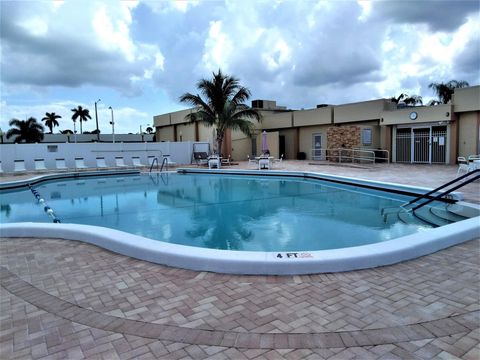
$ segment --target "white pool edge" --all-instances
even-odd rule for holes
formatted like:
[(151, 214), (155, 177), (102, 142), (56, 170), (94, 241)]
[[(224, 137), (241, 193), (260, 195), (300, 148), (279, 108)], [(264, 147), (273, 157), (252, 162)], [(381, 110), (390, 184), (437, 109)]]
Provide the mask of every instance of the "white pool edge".
[[(262, 252), (218, 250), (178, 245), (151, 239), (113, 229), (87, 225), (43, 223), (13, 223), (0, 225), (0, 236), (4, 238), (55, 238), (85, 242), (127, 256), (159, 264), (199, 271), (207, 271), (231, 274), (262, 275), (295, 275), (356, 270), (388, 265), (414, 259), (480, 237), (480, 217), (475, 217), (437, 228), (379, 243), (341, 249), (299, 252)], [(302, 172), (290, 172), (297, 174), (307, 174)], [(274, 174), (282, 176), (282, 171)], [(386, 183), (374, 182), (378, 185)], [(319, 174), (307, 173), (314, 176)], [(400, 184), (387, 184), (398, 186)]]

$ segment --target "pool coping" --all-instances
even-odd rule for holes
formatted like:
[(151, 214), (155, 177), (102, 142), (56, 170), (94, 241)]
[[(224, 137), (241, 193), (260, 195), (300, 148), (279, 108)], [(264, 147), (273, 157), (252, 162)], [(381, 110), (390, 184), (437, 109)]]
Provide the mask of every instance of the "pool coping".
[[(423, 256), (454, 245), (478, 238), (480, 233), (479, 216), (469, 219), (384, 242), (340, 249), (314, 251), (282, 252), (266, 252), (236, 251), (207, 249), (167, 243), (113, 229), (87, 225), (43, 223), (13, 223), (0, 225), (0, 237), (23, 237), (56, 238), (86, 242), (120, 254), (159, 264), (199, 271), (208, 271), (232, 274), (261, 275), (297, 275), (317, 273), (348, 271), (389, 265)], [(188, 169), (189, 172), (258, 175), (266, 172), (242, 170), (213, 171), (198, 169)], [(366, 180), (359, 180), (365, 185), (392, 185), (404, 191), (408, 189), (427, 190), (398, 184), (392, 184)], [(313, 178), (322, 178), (323, 174), (300, 172), (288, 172), (292, 176), (302, 177), (304, 173)], [(268, 171), (269, 176), (281, 176), (287, 172)], [(324, 175), (330, 178), (357, 180), (352, 178)], [(477, 208), (474, 204), (461, 203), (460, 204)], [(182, 174), (184, 169), (176, 170)], [(52, 179), (52, 174), (47, 180)]]

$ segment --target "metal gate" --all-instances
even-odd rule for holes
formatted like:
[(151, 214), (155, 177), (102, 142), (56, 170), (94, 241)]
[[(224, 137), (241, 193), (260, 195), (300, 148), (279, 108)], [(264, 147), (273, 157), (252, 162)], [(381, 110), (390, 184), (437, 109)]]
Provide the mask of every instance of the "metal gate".
[(396, 162), (413, 163), (446, 163), (447, 141), (447, 130), (446, 126), (429, 126), (431, 127), (405, 128), (398, 128), (397, 130), (395, 142), (396, 142)]

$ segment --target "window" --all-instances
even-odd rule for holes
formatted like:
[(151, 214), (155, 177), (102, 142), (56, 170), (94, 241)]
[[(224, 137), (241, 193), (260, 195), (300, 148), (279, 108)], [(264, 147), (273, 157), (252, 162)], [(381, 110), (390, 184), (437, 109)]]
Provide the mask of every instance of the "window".
[(362, 144), (365, 145), (371, 145), (372, 143), (372, 129), (370, 128), (366, 128), (362, 129)]

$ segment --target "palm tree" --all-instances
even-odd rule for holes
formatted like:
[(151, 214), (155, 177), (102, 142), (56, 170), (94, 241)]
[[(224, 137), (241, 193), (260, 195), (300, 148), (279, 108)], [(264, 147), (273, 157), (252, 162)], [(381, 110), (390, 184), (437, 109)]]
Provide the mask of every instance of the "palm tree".
[(53, 134), (53, 128), (60, 125), (56, 119), (60, 119), (61, 117), (60, 115), (56, 115), (53, 111), (53, 113), (50, 113), (46, 112), (45, 117), (41, 120), (45, 122), (45, 126), (47, 126), (50, 130), (50, 134)]
[(82, 108), (82, 106), (79, 106), (76, 108), (70, 110), (75, 114), (72, 115), (72, 119), (75, 124), (76, 121), (78, 117), (80, 124), (80, 130), (81, 134), (83, 133), (82, 128), (82, 122), (84, 122), (91, 118), (90, 113), (89, 115), (89, 110), (87, 109)]
[(410, 105), (414, 106), (418, 104), (423, 105), (423, 100), (421, 96), (417, 95), (411, 95), (413, 96), (408, 96), (403, 99), (406, 105)]
[(439, 99), (439, 103), (448, 104), (451, 99), (455, 89), (458, 88), (469, 87), (469, 83), (466, 81), (462, 81), (452, 80), (446, 83), (433, 83), (429, 84), (429, 88), (433, 89)]
[(196, 110), (184, 117), (191, 122), (197, 121), (207, 126), (216, 126), (216, 135), (217, 151), (221, 155), (223, 141), (226, 129), (239, 130), (250, 137), (253, 132), (254, 126), (250, 120), (255, 120), (260, 121), (261, 115), (255, 110), (248, 107), (244, 103), (250, 96), (250, 91), (246, 88), (240, 85), (238, 79), (232, 76), (224, 75), (219, 68), (217, 75), (214, 72), (212, 80), (202, 79), (197, 83), (197, 87), (206, 100), (199, 95), (194, 95), (190, 93), (185, 93), (180, 97), (180, 101), (195, 106)]
[(149, 134), (151, 134), (153, 132), (153, 128), (151, 127), (147, 127), (145, 131)]
[(402, 93), (397, 97), (394, 96), (390, 98), (390, 102), (391, 101), (397, 104), (403, 99), (407, 97), (408, 97), (408, 95), (403, 93)]
[(15, 135), (14, 143), (19, 143), (23, 141), (27, 143), (33, 143), (40, 142), (44, 137), (44, 128), (42, 124), (37, 122), (35, 118), (31, 117), (27, 120), (22, 120), (14, 119), (10, 120), (9, 125), (15, 127), (8, 130), (6, 136), (7, 139)]

